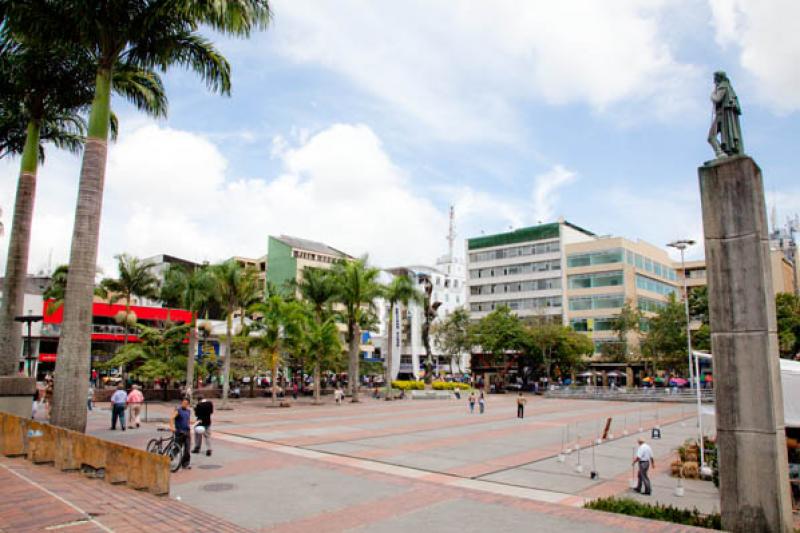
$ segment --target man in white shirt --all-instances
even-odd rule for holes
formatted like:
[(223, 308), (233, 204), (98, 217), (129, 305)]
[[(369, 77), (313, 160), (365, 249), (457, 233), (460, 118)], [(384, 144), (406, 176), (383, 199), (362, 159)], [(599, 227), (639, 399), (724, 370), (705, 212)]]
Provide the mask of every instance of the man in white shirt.
[(112, 406), (112, 413), (111, 430), (115, 430), (117, 419), (119, 419), (122, 431), (125, 431), (125, 413), (127, 402), (127, 394), (122, 383), (120, 383), (110, 399)]
[(644, 484), (644, 495), (651, 495), (651, 483), (648, 475), (648, 471), (651, 466), (655, 470), (655, 466), (652, 449), (646, 444), (643, 437), (639, 437), (638, 441), (639, 446), (632, 464), (639, 463), (638, 482), (636, 489), (637, 492), (641, 492), (642, 486)]

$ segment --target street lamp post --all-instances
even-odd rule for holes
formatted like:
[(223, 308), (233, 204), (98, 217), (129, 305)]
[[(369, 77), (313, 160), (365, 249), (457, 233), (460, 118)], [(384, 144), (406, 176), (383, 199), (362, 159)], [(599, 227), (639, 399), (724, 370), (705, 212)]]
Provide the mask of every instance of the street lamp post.
[(42, 321), (44, 316), (27, 314), (15, 317), (13, 320), (27, 324), (27, 340), (25, 354), (25, 358), (27, 366), (27, 372), (29, 377), (32, 377), (32, 362), (33, 358), (32, 351), (32, 330), (31, 332), (32, 323)]
[(684, 240), (678, 240), (668, 243), (667, 246), (678, 249), (681, 255), (681, 266), (683, 277), (684, 300), (686, 320), (687, 346), (687, 351), (690, 383), (690, 387), (699, 387), (699, 376), (697, 376), (698, 381), (697, 385), (694, 384), (695, 380), (694, 371), (692, 361), (690, 318), (688, 296), (687, 274), (685, 268), (685, 250), (687, 247), (696, 244), (693, 240), (686, 239)]
[(691, 339), (690, 318), (688, 296), (687, 274), (685, 267), (685, 249), (689, 246), (694, 245), (695, 241), (688, 239), (676, 240), (666, 245), (680, 250), (681, 256), (681, 267), (683, 274), (684, 298), (686, 320), (687, 346), (690, 381), (690, 389), (693, 385), (696, 391), (697, 409), (697, 423), (699, 438), (700, 461), (701, 471), (705, 467), (702, 422), (701, 391), (699, 384), (700, 380), (699, 358), (695, 358), (693, 369)]

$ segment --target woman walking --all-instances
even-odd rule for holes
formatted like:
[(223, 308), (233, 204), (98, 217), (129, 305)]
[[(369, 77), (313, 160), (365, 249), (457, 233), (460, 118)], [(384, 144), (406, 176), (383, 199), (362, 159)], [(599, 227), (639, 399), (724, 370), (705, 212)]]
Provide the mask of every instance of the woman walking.
[(470, 414), (474, 414), (475, 405), (476, 401), (476, 397), (474, 392), (475, 391), (471, 392), (468, 399)]
[(479, 405), (479, 412), (480, 414), (484, 414), (485, 410), (485, 402), (486, 404), (484, 393), (481, 391), (478, 401)]

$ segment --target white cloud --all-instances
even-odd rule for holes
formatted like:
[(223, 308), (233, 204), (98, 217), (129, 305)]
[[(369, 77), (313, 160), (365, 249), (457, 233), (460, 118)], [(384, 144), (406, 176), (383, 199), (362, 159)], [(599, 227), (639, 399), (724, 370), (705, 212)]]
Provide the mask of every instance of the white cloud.
[[(228, 163), (214, 143), (196, 134), (147, 124), (123, 135), (110, 151), (101, 229), (100, 262), (106, 271), (114, 271), (113, 254), (126, 252), (141, 256), (168, 253), (197, 260), (217, 260), (236, 255), (260, 256), (267, 252), (267, 235), (284, 233), (321, 241), (357, 255), (370, 252), (373, 262), (382, 265), (416, 262), (430, 263), (443, 252), (446, 215), (415, 190), (407, 176), (389, 160), (373, 130), (363, 125), (335, 125), (310, 137), (305, 133), (295, 136), (307, 142), (286, 148), (276, 159), (283, 169), (275, 180), (227, 178)], [(31, 271), (41, 265), (52, 248), (55, 264), (67, 261), (79, 161), (71, 157), (49, 162), (41, 172), (42, 181), (54, 179), (55, 183), (40, 183), (34, 226)], [(0, 174), (4, 178), (0, 201), (6, 207), (13, 197), (13, 164), (2, 164)]]
[(576, 177), (574, 173), (558, 165), (549, 171), (536, 177), (533, 194), (534, 206), (534, 219), (537, 221), (547, 222), (553, 220), (555, 216), (554, 209), (559, 198), (558, 193), (558, 189), (574, 181)]
[(677, 61), (658, 25), (676, 5), (654, 0), (525, 2), (511, 0), (457, 2), (442, 0), (413, 0), (406, 2), (366, 2), (358, 0), (294, 2), (285, 0), (275, 2), (276, 21), (268, 41), (271, 47), (276, 39), (281, 52), (299, 62), (320, 65), (349, 78), (357, 87), (422, 123), (429, 134), (451, 140), (509, 140), (518, 126), (518, 103), (539, 99), (551, 104), (585, 103), (596, 111), (633, 116), (642, 113), (666, 118), (692, 105), (688, 88), (697, 82), (698, 68)]
[(800, 110), (800, 93), (796, 90), (800, 82), (800, 69), (797, 62), (800, 57), (800, 33), (797, 29), (797, 23), (800, 18), (800, 3), (795, 0), (709, 0), (712, 13), (712, 23), (716, 32), (716, 42), (723, 47), (738, 48), (740, 64), (753, 78), (760, 99), (773, 109), (784, 113)]

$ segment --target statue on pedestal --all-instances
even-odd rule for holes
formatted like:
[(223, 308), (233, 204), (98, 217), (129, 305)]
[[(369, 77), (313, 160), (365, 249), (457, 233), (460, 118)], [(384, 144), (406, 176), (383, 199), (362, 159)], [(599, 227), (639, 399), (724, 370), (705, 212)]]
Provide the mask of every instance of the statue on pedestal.
[(739, 118), (741, 110), (736, 94), (725, 72), (719, 71), (714, 73), (715, 86), (710, 98), (714, 107), (714, 114), (708, 137), (708, 141), (715, 153), (717, 159), (738, 155), (743, 155), (744, 151)]
[(424, 347), (426, 352), (425, 369), (425, 383), (431, 383), (433, 371), (433, 363), (431, 346), (430, 341), (430, 328), (431, 324), (436, 317), (438, 308), (441, 306), (441, 302), (432, 302), (432, 297), (433, 285), (428, 275), (423, 274), (419, 276), (424, 284), (424, 320), (422, 326), (422, 338)]

